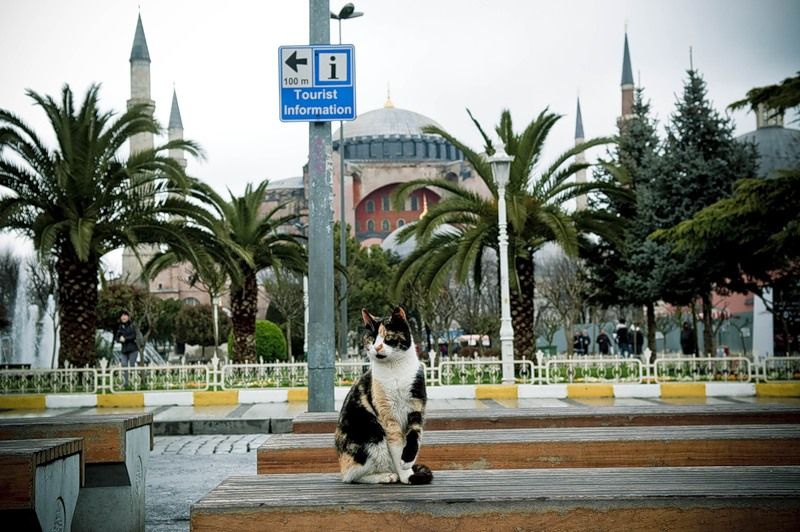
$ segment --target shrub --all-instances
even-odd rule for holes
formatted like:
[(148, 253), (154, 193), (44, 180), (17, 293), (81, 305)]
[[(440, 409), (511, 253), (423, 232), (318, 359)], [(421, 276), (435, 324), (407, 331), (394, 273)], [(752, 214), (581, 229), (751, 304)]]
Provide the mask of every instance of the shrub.
[[(211, 305), (184, 305), (177, 313), (174, 318), (174, 328), (176, 341), (194, 345), (209, 346), (214, 345), (213, 324), (213, 311)], [(219, 315), (219, 326), (220, 342), (224, 339), (230, 329), (230, 319), (220, 310)]]
[[(256, 356), (259, 361), (264, 362), (271, 362), (288, 361), (287, 343), (283, 333), (279, 327), (273, 322), (266, 320), (256, 320), (256, 327), (255, 335), (256, 345)], [(228, 337), (228, 353), (230, 358), (233, 358), (233, 354), (234, 342), (232, 331)]]

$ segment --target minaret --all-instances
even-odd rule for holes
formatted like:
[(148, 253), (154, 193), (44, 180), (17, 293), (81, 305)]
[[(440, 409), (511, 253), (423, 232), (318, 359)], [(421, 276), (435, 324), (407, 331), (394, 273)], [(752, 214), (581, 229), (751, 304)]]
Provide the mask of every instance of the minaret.
[[(131, 96), (127, 103), (128, 110), (138, 104), (144, 104), (148, 106), (148, 111), (151, 116), (155, 109), (155, 102), (151, 99), (150, 82), (150, 58), (141, 18), (139, 14), (130, 57), (130, 72)], [(122, 264), (122, 279), (127, 282), (141, 285), (142, 264), (146, 263), (155, 251), (154, 246), (142, 246), (138, 248), (139, 258), (137, 258), (132, 249), (128, 248), (123, 249)], [(154, 147), (154, 135), (150, 133), (141, 133), (130, 138), (130, 153), (134, 154)]]
[(627, 29), (625, 33), (621, 84), (621, 115), (618, 119), (618, 127), (633, 115), (634, 93), (634, 84), (627, 33)]
[[(153, 114), (155, 107), (155, 102), (151, 99), (150, 80), (150, 57), (142, 22), (139, 14), (130, 59), (131, 96), (127, 103), (128, 109), (138, 104), (146, 104), (149, 108), (149, 114)], [(131, 154), (147, 149), (152, 149), (154, 145), (153, 134), (143, 133), (131, 138), (130, 148)]]
[[(582, 116), (579, 96), (577, 102), (575, 136), (575, 145), (576, 147), (583, 143), (585, 139), (582, 121)], [(585, 194), (582, 194), (576, 198), (576, 209), (579, 211), (586, 209), (587, 205), (587, 198)], [(587, 173), (586, 169), (581, 169), (576, 174), (576, 183), (582, 184), (587, 182)], [(582, 164), (586, 162), (585, 152), (581, 152), (575, 155), (575, 162), (578, 164)]]
[[(168, 125), (168, 141), (179, 140), (183, 140), (183, 128), (180, 110), (175, 89), (174, 88), (173, 93), (171, 108)], [(184, 170), (188, 164), (183, 151), (184, 150), (177, 149), (171, 149), (168, 156), (179, 163)]]

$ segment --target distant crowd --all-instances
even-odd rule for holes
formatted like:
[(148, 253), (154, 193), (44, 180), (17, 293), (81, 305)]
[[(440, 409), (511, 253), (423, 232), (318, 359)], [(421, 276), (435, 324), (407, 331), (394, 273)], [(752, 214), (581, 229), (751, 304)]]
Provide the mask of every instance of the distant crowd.
[[(641, 355), (645, 344), (645, 336), (640, 323), (635, 321), (630, 328), (624, 319), (620, 319), (612, 335), (608, 335), (605, 328), (601, 328), (596, 338), (597, 351), (602, 355), (617, 354), (624, 358)], [(681, 347), (684, 355), (697, 355), (697, 345), (695, 332), (688, 322), (684, 322), (681, 331)], [(579, 331), (575, 331), (573, 335), (573, 353), (580, 355), (587, 355), (591, 353), (591, 339), (586, 329)]]

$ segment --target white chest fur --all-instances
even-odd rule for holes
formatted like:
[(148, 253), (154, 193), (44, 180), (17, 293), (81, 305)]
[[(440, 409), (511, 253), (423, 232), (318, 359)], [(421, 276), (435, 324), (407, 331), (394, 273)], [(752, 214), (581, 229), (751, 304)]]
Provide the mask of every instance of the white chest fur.
[(405, 428), (408, 414), (413, 410), (411, 398), (411, 389), (417, 376), (420, 365), (413, 343), (410, 348), (399, 356), (392, 357), (388, 360), (372, 360), (372, 372), (373, 378), (382, 388), (388, 400), (394, 418)]

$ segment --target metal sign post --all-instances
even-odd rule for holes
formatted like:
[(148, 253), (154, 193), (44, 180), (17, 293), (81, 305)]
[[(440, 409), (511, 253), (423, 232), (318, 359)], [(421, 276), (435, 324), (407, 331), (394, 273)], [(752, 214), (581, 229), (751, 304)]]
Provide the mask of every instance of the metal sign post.
[[(332, 218), (331, 128), (329, 121), (312, 121), (309, 125), (309, 188), (307, 192), (309, 211), (309, 276), (309, 293), (314, 295), (309, 301), (308, 346), (308, 412), (323, 412), (334, 411), (335, 340), (334, 325), (334, 284)], [(328, 44), (330, 39), (329, 0), (310, 0), (310, 44)], [(284, 64), (291, 70), (290, 60), (303, 76), (297, 79), (313, 80), (310, 68), (313, 64), (310, 47), (305, 47), (302, 52), (285, 54), (281, 51), (281, 73), (285, 73)], [(281, 87), (285, 84), (281, 78)]]

